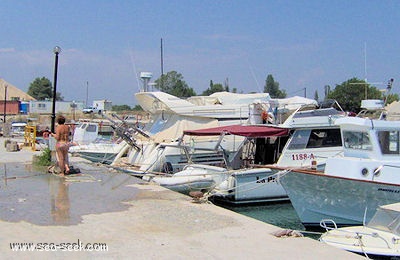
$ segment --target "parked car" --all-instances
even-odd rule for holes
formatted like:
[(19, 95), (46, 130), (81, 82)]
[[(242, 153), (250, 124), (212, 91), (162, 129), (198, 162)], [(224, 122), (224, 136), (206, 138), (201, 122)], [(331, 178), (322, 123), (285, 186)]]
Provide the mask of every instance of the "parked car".
[(100, 114), (101, 112), (102, 111), (95, 107), (87, 107), (85, 108), (81, 111), (85, 114), (97, 113)]

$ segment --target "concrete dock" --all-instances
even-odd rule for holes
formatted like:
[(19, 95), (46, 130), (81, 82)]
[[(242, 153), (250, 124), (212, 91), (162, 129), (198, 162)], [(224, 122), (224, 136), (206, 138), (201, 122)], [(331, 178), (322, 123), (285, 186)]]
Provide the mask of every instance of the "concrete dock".
[[(334, 248), (307, 237), (277, 237), (271, 234), (282, 229), (211, 204), (203, 203), (193, 203), (191, 198), (156, 185), (143, 182), (137, 178), (113, 171), (104, 166), (90, 164), (76, 157), (71, 158), (72, 164), (81, 169), (83, 175), (61, 178), (41, 170), (35, 169), (31, 166), (32, 156), (42, 152), (34, 152), (26, 148), (16, 152), (7, 152), (4, 147), (5, 138), (0, 137), (0, 248), (3, 259), (21, 258), (26, 259), (72, 258), (135, 259), (360, 259), (364, 257)], [(26, 242), (30, 249), (23, 251), (15, 248)]]

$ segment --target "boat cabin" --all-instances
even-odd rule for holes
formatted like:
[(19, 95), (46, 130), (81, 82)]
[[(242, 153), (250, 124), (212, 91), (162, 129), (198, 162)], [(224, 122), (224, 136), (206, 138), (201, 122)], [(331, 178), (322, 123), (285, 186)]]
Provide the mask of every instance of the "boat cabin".
[[(246, 138), (244, 142), (241, 142), (240, 147), (237, 148), (235, 153), (228, 158), (226, 158), (227, 164), (229, 168), (236, 169), (247, 167), (251, 164), (263, 164), (274, 163), (278, 157), (280, 152), (288, 137), (289, 131), (288, 129), (269, 125), (231, 125), (227, 126), (224, 126), (212, 128), (193, 130), (188, 130), (184, 131), (183, 140), (185, 135), (194, 136), (220, 136), (220, 143), (225, 136), (237, 136)], [(221, 146), (217, 144), (216, 147)]]
[(291, 135), (284, 148), (282, 154), (277, 162), (277, 165), (282, 166), (309, 166), (313, 163), (316, 165), (323, 165), (325, 161), (328, 157), (342, 153), (342, 140), (339, 126), (335, 124), (335, 121), (346, 116), (344, 113), (332, 107), (328, 108), (313, 109), (302, 111), (298, 111), (292, 114), (281, 126), (289, 128), (291, 131)]
[(363, 158), (371, 158), (381, 160), (399, 158), (400, 152), (399, 146), (400, 134), (400, 122), (396, 121), (374, 120), (362, 118), (344, 118), (336, 122), (341, 128), (344, 146), (344, 156)]

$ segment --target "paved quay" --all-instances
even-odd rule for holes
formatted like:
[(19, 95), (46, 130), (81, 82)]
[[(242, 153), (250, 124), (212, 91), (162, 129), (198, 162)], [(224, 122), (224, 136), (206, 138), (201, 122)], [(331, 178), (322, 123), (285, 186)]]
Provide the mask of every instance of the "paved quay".
[[(331, 247), (309, 238), (299, 237), (278, 238), (271, 234), (282, 229), (211, 204), (201, 204), (193, 203), (191, 198), (156, 185), (146, 183), (137, 178), (113, 171), (104, 166), (90, 164), (84, 160), (75, 157), (71, 158), (72, 164), (82, 170), (82, 175), (73, 177), (61, 178), (31, 167), (32, 155), (41, 153), (25, 148), (17, 152), (6, 152), (4, 145), (5, 138), (0, 137), (0, 248), (3, 259), (36, 259), (63, 258), (81, 259), (85, 258), (120, 259), (359, 259), (363, 257)], [(29, 251), (16, 251), (11, 249), (10, 243), (31, 243), (37, 246), (37, 250)], [(98, 243), (107, 245), (107, 251), (86, 250), (73, 243), (84, 245)]]

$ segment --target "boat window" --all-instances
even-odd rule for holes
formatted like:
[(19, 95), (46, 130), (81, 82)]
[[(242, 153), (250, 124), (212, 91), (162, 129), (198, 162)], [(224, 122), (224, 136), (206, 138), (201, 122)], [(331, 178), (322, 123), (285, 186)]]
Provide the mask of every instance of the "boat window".
[(86, 130), (88, 132), (96, 132), (96, 125), (89, 124)]
[(311, 130), (296, 130), (293, 135), (288, 146), (288, 149), (290, 150), (299, 149), (305, 149), (308, 142), (310, 136)]
[(333, 147), (342, 146), (341, 135), (339, 129), (310, 129), (306, 130), (296, 130), (293, 135), (288, 146), (289, 150), (312, 148)]
[(167, 121), (159, 120), (158, 120), (154, 122), (149, 130), (149, 131), (151, 134), (155, 134), (163, 130), (165, 126)]
[(346, 148), (362, 150), (372, 150), (372, 148), (369, 135), (367, 132), (347, 131), (343, 131), (344, 147)]
[(379, 143), (381, 150), (382, 154), (399, 154), (399, 131), (380, 131), (376, 134), (378, 134)]
[(340, 131), (340, 129), (313, 129), (311, 132), (307, 145), (307, 148), (331, 147), (342, 146)]
[(395, 234), (400, 235), (399, 231), (400, 227), (400, 218), (399, 213), (395, 211), (378, 208), (376, 212), (369, 222), (367, 224), (368, 227), (377, 229), (388, 232), (392, 232)]
[(162, 131), (171, 125), (171, 123), (172, 123), (176, 122), (174, 120), (178, 121), (177, 117), (172, 116), (166, 113), (161, 113), (156, 116), (151, 124), (148, 129), (148, 132), (153, 135), (158, 133)]

